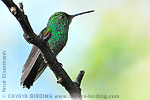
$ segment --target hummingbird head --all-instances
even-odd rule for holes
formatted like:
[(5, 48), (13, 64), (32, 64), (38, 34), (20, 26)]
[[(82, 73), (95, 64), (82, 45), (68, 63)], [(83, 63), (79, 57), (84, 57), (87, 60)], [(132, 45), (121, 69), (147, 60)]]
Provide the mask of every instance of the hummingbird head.
[(74, 15), (70, 15), (64, 12), (57, 12), (52, 15), (49, 20), (47, 26), (51, 28), (52, 32), (54, 30), (60, 29), (59, 30), (61, 29), (62, 30), (68, 30), (69, 28), (69, 26), (73, 18), (79, 15), (85, 14), (88, 13), (95, 11), (93, 10), (89, 11), (88, 11), (80, 13)]

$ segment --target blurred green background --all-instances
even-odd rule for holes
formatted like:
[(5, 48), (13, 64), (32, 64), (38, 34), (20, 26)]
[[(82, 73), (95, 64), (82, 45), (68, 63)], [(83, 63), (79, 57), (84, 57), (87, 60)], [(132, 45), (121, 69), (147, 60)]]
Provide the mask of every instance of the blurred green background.
[[(34, 30), (37, 34), (45, 27), (50, 16), (55, 12), (60, 11), (64, 11), (69, 14), (73, 14), (89, 10), (95, 10), (95, 12), (93, 13), (77, 17), (73, 20), (70, 26), (68, 43), (61, 53), (60, 53), (57, 58), (74, 81), (80, 70), (85, 70), (86, 72), (81, 85), (83, 95), (90, 95), (94, 97), (83, 98), (86, 100), (102, 100), (106, 99), (111, 100), (149, 100), (150, 98), (150, 53), (150, 14), (149, 12), (150, 8), (149, 3), (150, 5), (150, 0), (81, 0), (60, 0), (54, 1), (50, 0), (34, 1), (26, 0), (22, 0), (24, 4), (24, 8), (25, 12), (28, 16), (32, 26)], [(2, 52), (5, 51), (7, 52), (7, 90), (6, 94), (19, 94), (17, 93), (26, 94), (24, 93), (33, 94), (52, 94), (53, 96), (56, 94), (67, 94), (64, 88), (57, 84), (56, 83), (56, 79), (53, 74), (48, 68), (42, 75), (34, 84), (34, 85), (30, 90), (24, 89), (19, 85), (21, 74), (22, 67), (29, 54), (31, 47), (24, 39), (21, 33), (23, 33), (20, 26), (14, 17), (10, 14), (8, 10), (2, 2), (0, 2), (0, 53), (1, 51), (0, 59), (2, 62)], [(1, 99), (8, 100), (15, 100), (18, 98), (4, 98)], [(22, 98), (18, 100), (32, 100), (32, 98), (24, 99), (26, 98)], [(93, 96), (98, 94), (102, 98), (98, 98)], [(13, 0), (17, 3), (21, 0)], [(56, 100), (58, 99), (53, 97), (51, 100)], [(111, 98), (114, 96), (120, 97), (118, 98)], [(44, 99), (38, 98), (35, 100), (42, 100)], [(101, 96), (108, 96), (105, 98)]]

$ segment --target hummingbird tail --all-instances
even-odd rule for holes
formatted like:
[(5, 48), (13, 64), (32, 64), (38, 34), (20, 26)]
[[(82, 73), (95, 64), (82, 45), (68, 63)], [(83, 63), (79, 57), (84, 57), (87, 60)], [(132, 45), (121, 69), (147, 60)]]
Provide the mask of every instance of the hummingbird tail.
[(38, 47), (37, 47), (33, 45), (31, 52), (25, 64), (24, 65), (23, 71), (22, 71), (23, 73), (21, 79), (21, 86), (23, 83), (23, 87), (25, 87), (29, 89), (31, 85), (32, 86), (34, 82), (35, 81), (40, 77), (40, 76), (46, 68), (47, 66), (44, 62), (44, 60), (41, 54), (40, 48), (39, 50)]

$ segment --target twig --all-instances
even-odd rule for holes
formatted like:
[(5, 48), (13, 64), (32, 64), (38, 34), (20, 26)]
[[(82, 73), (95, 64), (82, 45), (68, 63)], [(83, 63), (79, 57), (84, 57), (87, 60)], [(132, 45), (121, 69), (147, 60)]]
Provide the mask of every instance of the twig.
[(20, 2), (19, 5), (20, 10), (23, 12), (24, 15), (23, 3), (24, 2)]
[(48, 42), (47, 44), (46, 40), (47, 42), (50, 37), (50, 36), (46, 37), (46, 39), (42, 39), (34, 33), (34, 32), (30, 24), (26, 15), (24, 14), (23, 5), (21, 2), (19, 5), (19, 9), (18, 6), (11, 0), (2, 0), (7, 7), (8, 7), (9, 11), (13, 14), (20, 24), (24, 32), (24, 36), (27, 42), (35, 45), (40, 49), (45, 59), (51, 70), (52, 70), (56, 77), (58, 81), (57, 82), (61, 84), (66, 89), (73, 99), (77, 100), (77, 99), (74, 99), (78, 97), (78, 99), (79, 100), (82, 100), (81, 95), (81, 90), (80, 85), (82, 78), (84, 74), (85, 73), (81, 72), (80, 73), (75, 82), (72, 81), (66, 71), (62, 68), (62, 64), (58, 62), (56, 58), (53, 55), (53, 53), (48, 46)]
[(76, 84), (80, 87), (82, 79), (85, 73), (85, 71), (83, 70), (81, 71), (80, 71), (75, 81)]

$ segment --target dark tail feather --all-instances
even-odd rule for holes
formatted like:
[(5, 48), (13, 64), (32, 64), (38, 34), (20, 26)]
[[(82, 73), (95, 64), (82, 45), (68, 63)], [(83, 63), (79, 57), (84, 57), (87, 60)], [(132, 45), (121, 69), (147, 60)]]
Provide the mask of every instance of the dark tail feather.
[(25, 64), (23, 69), (23, 73), (21, 79), (21, 84), (23, 84), (23, 86), (28, 88), (29, 90), (30, 86), (32, 86), (34, 81), (37, 81), (35, 80), (39, 78), (37, 77), (41, 77), (40, 76), (46, 68), (47, 66), (44, 62), (44, 60), (39, 49), (35, 46), (34, 45), (29, 56)]
[(26, 79), (24, 80), (23, 85), (23, 86), (28, 88), (29, 90), (30, 86), (34, 85), (33, 84), (35, 80), (36, 81), (40, 76), (46, 68), (47, 67), (43, 60), (42, 55), (40, 55), (33, 67)]

